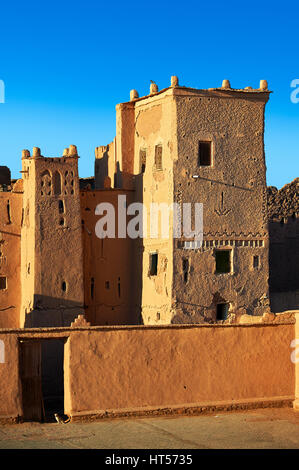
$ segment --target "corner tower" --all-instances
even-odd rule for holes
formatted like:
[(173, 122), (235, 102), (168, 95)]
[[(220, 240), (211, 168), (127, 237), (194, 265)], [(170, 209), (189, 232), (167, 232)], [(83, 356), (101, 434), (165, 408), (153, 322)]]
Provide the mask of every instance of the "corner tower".
[(84, 313), (83, 264), (80, 203), (77, 147), (72, 145), (58, 158), (45, 158), (41, 155), (40, 148), (34, 147), (32, 157), (27, 149), (22, 152), (23, 196), (23, 207), (21, 237), (21, 260), (22, 302), (20, 322), (20, 327), (36, 327), (67, 326), (80, 314)]
[(182, 239), (175, 242), (174, 257), (173, 305), (175, 313), (174, 322), (192, 322), (226, 320), (230, 314), (247, 313), (253, 315), (260, 315), (269, 310), (268, 281), (269, 274), (268, 253), (269, 244), (267, 210), (266, 173), (264, 146), (264, 113), (269, 94), (267, 81), (261, 80), (259, 89), (248, 87), (241, 89), (232, 89), (228, 80), (223, 80), (222, 87), (205, 90), (174, 88), (176, 103), (178, 159), (174, 163), (174, 201), (181, 203), (192, 203), (199, 202), (203, 204), (203, 245), (199, 249), (193, 244)]

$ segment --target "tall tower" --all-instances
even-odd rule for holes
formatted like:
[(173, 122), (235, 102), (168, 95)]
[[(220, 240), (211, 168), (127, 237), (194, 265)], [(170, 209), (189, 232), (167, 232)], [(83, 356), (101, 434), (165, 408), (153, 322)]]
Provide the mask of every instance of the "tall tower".
[(136, 240), (135, 271), (135, 290), (143, 322), (148, 324), (163, 323), (196, 323), (207, 321), (225, 320), (231, 314), (246, 313), (258, 316), (269, 310), (268, 281), (268, 251), (269, 241), (267, 215), (266, 170), (264, 148), (264, 113), (269, 94), (267, 82), (261, 79), (259, 88), (232, 89), (228, 80), (224, 80), (221, 87), (204, 90), (180, 86), (177, 77), (172, 77), (171, 86), (158, 92), (157, 84), (151, 84), (149, 95), (141, 97), (132, 89), (130, 102), (117, 105), (116, 155), (122, 174), (129, 173), (134, 175), (136, 201), (142, 202), (148, 210), (151, 203), (178, 204), (191, 204), (193, 212), (195, 203), (203, 203), (203, 246), (183, 237), (179, 239), (147, 236)]
[(72, 145), (58, 158), (45, 158), (40, 154), (40, 149), (34, 147), (32, 157), (27, 149), (22, 152), (23, 196), (23, 209), (21, 235), (21, 265), (22, 305), (20, 315), (20, 327), (36, 327), (67, 326), (80, 314), (84, 313), (83, 264), (81, 222), (77, 147)]
[(259, 88), (232, 89), (228, 80), (223, 80), (222, 87), (205, 90), (175, 88), (178, 158), (174, 163), (174, 202), (193, 203), (199, 202), (203, 204), (203, 244), (201, 248), (183, 239), (175, 242), (174, 253), (173, 306), (176, 313), (174, 322), (192, 322), (226, 320), (229, 314), (246, 313), (254, 315), (260, 315), (269, 310), (268, 283), (268, 250), (269, 246), (266, 183), (266, 170), (264, 148), (264, 117), (265, 105), (270, 97), (266, 80), (261, 80)]

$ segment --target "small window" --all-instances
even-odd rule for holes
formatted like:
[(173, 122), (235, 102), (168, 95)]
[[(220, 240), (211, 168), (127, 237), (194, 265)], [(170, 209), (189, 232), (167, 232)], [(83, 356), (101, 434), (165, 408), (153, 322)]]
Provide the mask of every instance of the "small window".
[(229, 305), (228, 303), (219, 303), (218, 305), (217, 303), (216, 320), (226, 320), (228, 315)]
[(91, 299), (94, 299), (94, 291), (95, 283), (94, 278), (91, 278)]
[(198, 156), (198, 162), (199, 166), (211, 166), (211, 159), (212, 161), (211, 154), (211, 142), (205, 142), (201, 141), (200, 143), (199, 141)]
[(260, 256), (256, 255), (254, 256), (253, 257), (253, 268), (258, 268), (259, 266), (259, 257)]
[(60, 199), (58, 203), (59, 209), (59, 213), (62, 214), (63, 214), (65, 210), (64, 207), (64, 202), (61, 200)]
[(61, 285), (62, 291), (65, 292), (66, 292), (67, 288), (66, 282), (64, 280)]
[(216, 250), (216, 273), (227, 273), (231, 272), (231, 250)]
[(157, 145), (155, 148), (155, 169), (158, 170), (162, 170), (162, 145)]
[(106, 289), (110, 289), (110, 282), (108, 281), (105, 282), (105, 287)]
[(117, 283), (118, 291), (118, 296), (120, 299), (121, 295), (121, 288), (120, 277), (118, 277), (118, 285)]
[(150, 276), (155, 276), (157, 275), (158, 261), (158, 253), (153, 253), (151, 254), (150, 255)]
[(183, 263), (183, 275), (184, 283), (186, 284), (188, 280), (189, 266), (189, 260), (187, 258), (183, 258), (182, 265)]
[(65, 221), (64, 218), (61, 218), (59, 222), (60, 227), (61, 226), (64, 226), (65, 225)]
[(146, 168), (146, 150), (140, 150), (140, 173), (144, 173)]
[(0, 277), (0, 290), (5, 290), (7, 287), (7, 278), (5, 277)]

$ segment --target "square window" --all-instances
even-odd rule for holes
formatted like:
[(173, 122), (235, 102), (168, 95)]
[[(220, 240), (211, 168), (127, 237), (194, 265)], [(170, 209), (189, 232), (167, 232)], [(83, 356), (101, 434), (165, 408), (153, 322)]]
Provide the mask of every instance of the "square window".
[(216, 250), (216, 273), (227, 273), (231, 272), (231, 250)]
[(162, 170), (162, 145), (157, 145), (155, 148), (155, 169), (158, 170)]
[(259, 266), (259, 257), (260, 256), (257, 255), (253, 256), (253, 266), (254, 268), (258, 268)]
[(211, 142), (205, 141), (201, 141), (199, 142), (198, 153), (198, 162), (199, 166), (211, 166), (212, 162), (211, 153)]
[(226, 320), (228, 315), (229, 305), (228, 303), (221, 303), (217, 304), (216, 316), (216, 320)]
[(5, 277), (0, 277), (0, 290), (5, 290), (7, 287), (7, 278)]
[(152, 253), (151, 255), (150, 253), (150, 257), (149, 270), (150, 276), (155, 276), (157, 275), (158, 261), (158, 253)]

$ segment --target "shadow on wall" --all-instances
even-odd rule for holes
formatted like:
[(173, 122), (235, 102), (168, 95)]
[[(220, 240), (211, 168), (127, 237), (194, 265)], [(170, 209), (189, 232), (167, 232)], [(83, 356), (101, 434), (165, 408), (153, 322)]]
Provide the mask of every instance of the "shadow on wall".
[(25, 314), (25, 321), (24, 328), (31, 328), (65, 327), (70, 325), (80, 314), (84, 313), (84, 306), (78, 302), (64, 299), (40, 295), (35, 295), (33, 309), (29, 314)]
[(10, 169), (6, 166), (0, 166), (0, 185), (10, 185), (11, 183), (11, 174)]
[(96, 158), (95, 161), (95, 167), (96, 187), (97, 189), (101, 189), (104, 188), (104, 183), (105, 179), (108, 175), (109, 171), (108, 170), (108, 158), (109, 158), (108, 154), (108, 150), (106, 150), (102, 158)]
[[(133, 258), (134, 262), (130, 263), (128, 275), (133, 279), (132, 294), (132, 303), (134, 310), (133, 318), (134, 318), (133, 324), (142, 324), (143, 322), (141, 313), (142, 297), (142, 281), (143, 247), (143, 238), (138, 238), (134, 244)], [(116, 189), (135, 190), (135, 202), (143, 202), (143, 171), (145, 171), (145, 167), (139, 174), (135, 175), (133, 171), (132, 164), (127, 162), (128, 170), (127, 172), (122, 171), (120, 167), (120, 163), (116, 161), (113, 181), (113, 187)], [(107, 189), (107, 182), (109, 179), (109, 145), (101, 158), (95, 158), (96, 189)], [(128, 216), (127, 223), (134, 217), (135, 216)], [(111, 262), (113, 262), (113, 256), (111, 256)]]
[(269, 225), (269, 236), (270, 240), (269, 253), (269, 285), (271, 308), (272, 312), (276, 312), (293, 309), (299, 309), (299, 278), (298, 274), (299, 258), (299, 245), (298, 241), (299, 233), (299, 218), (294, 215), (287, 218), (283, 218), (279, 221), (270, 220)]

